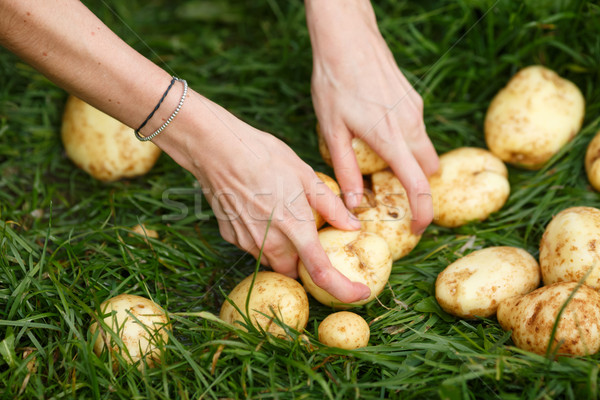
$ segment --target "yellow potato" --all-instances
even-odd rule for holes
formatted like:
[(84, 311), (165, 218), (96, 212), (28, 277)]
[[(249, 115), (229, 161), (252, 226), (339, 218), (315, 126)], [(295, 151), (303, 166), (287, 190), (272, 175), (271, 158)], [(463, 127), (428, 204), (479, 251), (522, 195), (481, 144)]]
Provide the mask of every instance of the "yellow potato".
[(588, 179), (593, 188), (597, 191), (600, 191), (600, 131), (598, 131), (595, 136), (589, 144), (587, 150), (585, 158), (585, 167)]
[[(366, 142), (359, 138), (352, 138), (352, 147), (354, 151), (361, 174), (367, 175), (387, 168), (387, 163), (382, 159), (379, 156)], [(326, 142), (320, 131), (319, 125), (317, 125), (317, 129), (319, 148), (320, 153), (324, 161), (331, 166), (333, 165), (331, 155)]]
[[(106, 332), (96, 321), (89, 328), (92, 337), (98, 329), (101, 329), (94, 343), (94, 352), (99, 356), (105, 348), (106, 344), (110, 342), (111, 351), (120, 353), (129, 363), (135, 363), (144, 358), (148, 366), (152, 367), (160, 361), (160, 354), (163, 345), (168, 342), (168, 332), (171, 328), (164, 310), (154, 302), (141, 296), (122, 294), (104, 301), (100, 306), (101, 312), (106, 316), (103, 320), (108, 327), (118, 335), (126, 349), (120, 348), (113, 338), (110, 332)], [(137, 368), (144, 367), (141, 362)]]
[[(559, 312), (577, 285), (573, 282), (563, 282), (542, 287), (526, 295), (509, 298), (500, 303), (497, 312), (497, 318), (503, 329), (512, 331), (512, 339), (516, 346), (522, 349), (539, 354), (545, 354)], [(600, 294), (586, 285), (582, 285), (564, 309), (551, 344), (551, 349), (559, 354), (578, 355), (588, 355), (596, 353), (600, 348)]]
[(387, 170), (373, 173), (371, 177), (372, 193), (371, 204), (367, 201), (360, 207), (354, 210), (362, 224), (362, 230), (375, 233), (385, 239), (389, 247), (393, 261), (400, 259), (409, 253), (419, 243), (421, 236), (414, 234), (411, 230), (411, 223), (412, 215), (406, 191), (400, 182), (391, 171)]
[(333, 267), (354, 282), (359, 282), (368, 286), (372, 290), (369, 298), (349, 304), (342, 303), (330, 294), (316, 285), (313, 281), (301, 260), (298, 265), (298, 273), (307, 291), (317, 300), (323, 304), (337, 308), (346, 308), (352, 306), (358, 306), (369, 302), (382, 292), (389, 278), (391, 271), (392, 262), (389, 247), (384, 239), (373, 233), (361, 231), (344, 231), (330, 227), (319, 230), (319, 239)]
[(484, 124), (485, 138), (488, 148), (503, 161), (529, 169), (538, 169), (545, 163), (579, 132), (585, 112), (585, 101), (581, 92), (573, 83), (560, 77), (553, 71), (541, 66), (530, 66), (519, 71), (493, 99), (487, 111)]
[(73, 162), (77, 166), (99, 180), (108, 182), (143, 175), (151, 169), (159, 157), (161, 150), (151, 142), (141, 142), (135, 138), (133, 130), (120, 122), (79, 99), (71, 95), (67, 101), (63, 116), (61, 132), (62, 141), (67, 155)]
[(318, 328), (318, 333), (319, 341), (325, 345), (350, 350), (361, 348), (367, 346), (370, 338), (370, 329), (368, 323), (360, 316), (354, 313), (346, 311), (341, 311), (329, 315), (321, 322)]
[(589, 272), (584, 283), (596, 289), (600, 289), (600, 210), (592, 207), (570, 207), (557, 214), (547, 226), (540, 243), (540, 253), (539, 257), (543, 280), (546, 285), (558, 282), (577, 282)]
[[(286, 331), (274, 320), (276, 319), (288, 326), (300, 332), (305, 328), (308, 321), (309, 313), (308, 299), (305, 291), (297, 281), (279, 273), (268, 271), (257, 272), (248, 307), (250, 315), (249, 319), (254, 326), (279, 337), (287, 337)], [(246, 311), (246, 300), (252, 284), (253, 275), (250, 275), (240, 282), (231, 292), (228, 296), (245, 315)], [(225, 300), (220, 311), (220, 318), (228, 323), (243, 327), (240, 322), (244, 323), (244, 318), (233, 306), (229, 301)]]
[(501, 246), (477, 250), (457, 260), (448, 266), (438, 275), (435, 286), (435, 295), (439, 304), (446, 312), (462, 318), (489, 317), (495, 314), (499, 303), (507, 298), (528, 293), (537, 288), (540, 282), (540, 269), (538, 263), (529, 253), (522, 249), (513, 247)]
[(508, 198), (510, 191), (507, 168), (502, 161), (488, 151), (480, 148), (463, 147), (448, 152), (440, 156), (439, 170), (433, 175), (429, 179), (434, 206), (434, 224), (446, 227), (457, 227), (472, 221), (483, 221), (492, 213), (502, 208)]
[[(341, 196), (341, 191), (339, 186), (335, 180), (327, 175), (323, 173), (319, 172), (315, 172), (319, 179), (327, 185), (337, 196)], [(325, 220), (317, 211), (313, 209), (313, 214), (315, 221), (317, 229), (319, 229), (325, 224)]]

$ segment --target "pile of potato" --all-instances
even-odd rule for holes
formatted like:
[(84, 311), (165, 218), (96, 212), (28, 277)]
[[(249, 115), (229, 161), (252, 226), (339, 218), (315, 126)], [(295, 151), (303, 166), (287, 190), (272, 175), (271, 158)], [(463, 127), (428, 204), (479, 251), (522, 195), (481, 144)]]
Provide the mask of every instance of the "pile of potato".
[[(539, 354), (589, 355), (600, 351), (600, 270), (600, 210), (590, 207), (570, 207), (557, 214), (547, 226), (540, 243), (539, 262), (523, 249), (511, 247), (493, 247), (476, 250), (450, 264), (438, 275), (435, 286), (438, 303), (447, 312), (461, 318), (491, 317), (495, 315), (503, 329), (512, 331), (513, 342), (520, 348)], [(532, 66), (519, 71), (491, 102), (485, 120), (485, 139), (490, 150), (498, 159), (522, 168), (539, 169), (580, 131), (584, 115), (584, 99), (578, 87), (542, 66)], [(484, 215), (499, 209), (508, 196), (508, 188), (498, 176), (506, 178), (506, 168), (489, 159), (488, 165), (480, 170), (490, 175), (487, 185), (496, 185), (494, 198), (480, 206), (481, 215), (471, 212), (465, 220), (482, 220)], [(585, 164), (590, 182), (594, 188), (600, 189), (600, 164), (595, 164), (600, 155), (600, 132), (588, 147)], [(441, 204), (438, 224), (451, 227), (460, 225), (460, 218), (448, 218), (446, 214), (454, 215), (454, 209)], [(452, 186), (451, 181), (444, 177), (448, 167), (443, 167), (431, 187)], [(455, 197), (440, 195), (440, 202), (452, 202)], [(473, 155), (469, 158), (474, 166), (482, 162)], [(469, 199), (463, 198), (460, 203), (469, 205)]]

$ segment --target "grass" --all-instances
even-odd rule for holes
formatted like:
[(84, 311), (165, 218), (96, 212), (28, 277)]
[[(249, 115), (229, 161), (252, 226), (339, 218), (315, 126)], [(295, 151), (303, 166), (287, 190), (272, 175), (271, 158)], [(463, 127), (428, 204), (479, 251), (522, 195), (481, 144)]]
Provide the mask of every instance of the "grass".
[[(389, 286), (379, 301), (357, 310), (372, 325), (370, 347), (352, 352), (322, 346), (316, 341), (317, 325), (331, 310), (312, 301), (307, 333), (314, 347), (310, 351), (300, 340), (284, 341), (253, 332), (244, 333), (215, 321), (208, 313), (217, 314), (226, 292), (254, 270), (254, 259), (221, 240), (216, 222), (190, 176), (164, 154), (150, 174), (138, 179), (107, 184), (92, 181), (65, 157), (59, 138), (60, 118), (66, 94), (3, 49), (0, 56), (0, 398), (150, 398), (154, 399), (245, 398), (428, 398), (461, 399), (486, 398), (577, 399), (598, 397), (599, 356), (549, 359), (517, 349), (495, 319), (463, 321), (443, 313), (432, 296), (435, 277), (445, 266), (473, 249), (495, 245), (520, 246), (537, 256), (539, 239), (552, 215), (571, 205), (600, 206), (600, 196), (589, 187), (582, 164), (587, 144), (600, 127), (600, 11), (597, 2), (569, 0), (510, 1), (474, 0), (405, 1), (383, 0), (375, 3), (380, 27), (405, 74), (423, 96), (427, 128), (439, 154), (462, 145), (485, 147), (481, 125), (490, 99), (519, 68), (541, 62), (577, 84), (588, 101), (583, 131), (540, 172), (509, 168), (512, 193), (505, 207), (486, 221), (452, 230), (430, 226), (416, 250), (394, 264)], [(302, 3), (271, 0), (260, 2), (208, 1), (108, 0), (85, 3), (132, 46), (256, 127), (275, 133), (316, 169), (331, 172), (318, 155), (310, 93), (311, 56)], [(161, 367), (141, 372), (124, 364), (115, 373), (106, 355), (94, 356), (87, 327), (103, 299), (124, 292), (151, 297), (170, 311), (175, 326)], [(160, 233), (160, 240), (129, 235), (129, 229), (140, 222)], [(178, 209), (182, 203), (190, 212), (182, 219)]]

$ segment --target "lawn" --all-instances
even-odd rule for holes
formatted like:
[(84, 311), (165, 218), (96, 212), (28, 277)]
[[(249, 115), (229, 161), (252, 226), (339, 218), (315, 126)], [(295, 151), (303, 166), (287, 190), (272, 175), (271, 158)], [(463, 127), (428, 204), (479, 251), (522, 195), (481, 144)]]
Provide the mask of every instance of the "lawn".
[[(518, 350), (494, 318), (464, 321), (444, 313), (436, 303), (433, 287), (438, 272), (473, 249), (497, 245), (519, 246), (537, 257), (540, 238), (551, 217), (564, 208), (577, 205), (600, 207), (600, 195), (589, 187), (582, 162), (587, 145), (600, 126), (600, 7), (596, 1), (542, 0), (461, 0), (415, 1), (381, 0), (374, 2), (380, 28), (405, 75), (424, 98), (427, 130), (439, 154), (461, 146), (485, 147), (482, 124), (489, 101), (516, 71), (530, 64), (543, 64), (577, 84), (587, 101), (583, 130), (539, 172), (509, 168), (511, 195), (505, 207), (485, 221), (450, 230), (430, 225), (417, 248), (393, 265), (389, 286), (377, 301), (356, 310), (371, 324), (370, 346), (354, 352), (324, 347), (317, 342), (317, 325), (332, 310), (312, 300), (306, 333), (313, 345), (238, 331), (212, 320), (207, 313), (218, 314), (225, 293), (255, 269), (255, 260), (220, 238), (217, 223), (191, 176), (164, 154), (148, 176), (107, 184), (92, 180), (66, 158), (60, 140), (61, 114), (67, 94), (5, 50), (0, 50), (0, 398), (122, 398), (127, 399), (276, 398), (529, 399), (598, 397), (599, 356), (551, 359)], [(187, 80), (191, 86), (251, 124), (280, 137), (316, 170), (333, 173), (319, 156), (310, 93), (311, 54), (302, 1), (232, 1), (86, 0), (86, 4), (127, 42), (170, 72)], [(113, 371), (108, 355), (95, 356), (87, 327), (102, 300), (120, 293), (138, 294), (152, 298), (168, 310), (174, 327), (161, 367), (141, 371), (123, 364)], [(130, 235), (130, 229), (141, 222), (160, 234), (159, 240)]]

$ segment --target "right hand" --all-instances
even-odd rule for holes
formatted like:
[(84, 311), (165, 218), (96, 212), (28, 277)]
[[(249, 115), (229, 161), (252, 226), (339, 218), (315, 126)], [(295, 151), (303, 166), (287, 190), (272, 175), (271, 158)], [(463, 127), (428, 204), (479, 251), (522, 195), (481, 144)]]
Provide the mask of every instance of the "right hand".
[(264, 245), (261, 263), (271, 267), (274, 271), (296, 278), (298, 257), (302, 259), (314, 282), (342, 302), (352, 302), (369, 297), (370, 291), (366, 285), (352, 282), (333, 267), (319, 241), (311, 207), (321, 214), (328, 222), (339, 229), (350, 230), (360, 229), (360, 222), (353, 217), (343, 203), (289, 147), (273, 136), (253, 128), (210, 101), (192, 91), (182, 109), (181, 116), (177, 117), (165, 133), (158, 136), (154, 141), (198, 179), (217, 217), (221, 235), (225, 239), (258, 258), (270, 217), (271, 221)]

